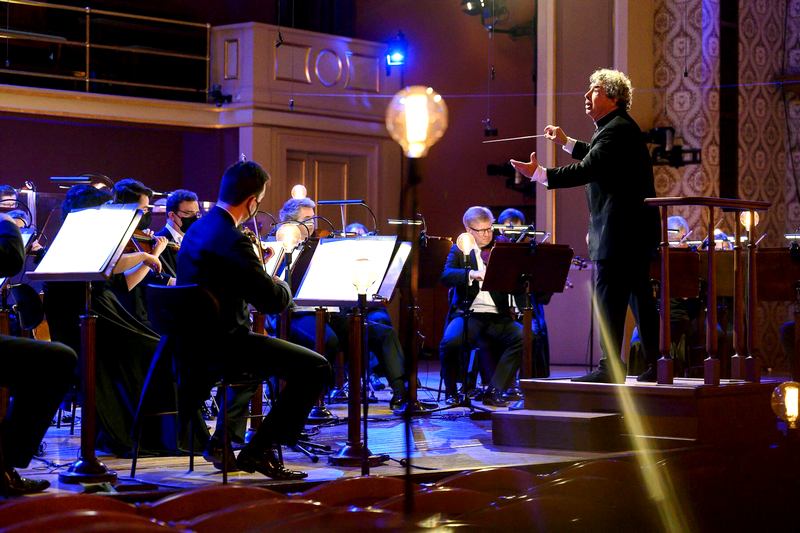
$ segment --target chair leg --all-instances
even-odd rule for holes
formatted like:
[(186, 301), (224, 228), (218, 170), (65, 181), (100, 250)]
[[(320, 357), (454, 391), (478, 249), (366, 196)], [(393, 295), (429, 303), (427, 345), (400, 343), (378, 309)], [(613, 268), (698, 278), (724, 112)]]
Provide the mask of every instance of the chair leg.
[(60, 406), (59, 408), (56, 415), (56, 428), (59, 429), (61, 428), (61, 421), (63, 414), (63, 410)]
[(223, 383), (220, 385), (222, 388), (222, 403), (218, 417), (218, 421), (222, 419), (223, 445), (223, 459), (222, 463), (223, 467), (223, 485), (227, 485), (228, 481), (228, 466), (227, 461), (230, 444), (227, 428), (227, 405), (228, 401), (227, 398), (228, 388), (227, 384)]
[(195, 441), (195, 420), (193, 416), (190, 420), (189, 431), (189, 455), (190, 453), (189, 462), (189, 472), (194, 472), (194, 463), (195, 447), (194, 449)]
[(72, 437), (75, 433), (76, 414), (77, 404), (77, 396), (72, 403), (71, 412), (72, 420), (71, 418), (70, 430), (70, 434)]
[(142, 433), (142, 428), (143, 424), (139, 421), (135, 420), (134, 424), (137, 424), (136, 433), (136, 437), (133, 443), (132, 458), (130, 474), (131, 479), (135, 478), (139, 452), (139, 447), (141, 439)]

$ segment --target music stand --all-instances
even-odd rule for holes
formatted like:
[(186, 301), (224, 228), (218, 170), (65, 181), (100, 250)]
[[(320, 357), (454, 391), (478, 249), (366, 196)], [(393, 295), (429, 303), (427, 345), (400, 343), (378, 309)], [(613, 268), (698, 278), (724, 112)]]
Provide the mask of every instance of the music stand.
[[(397, 236), (365, 236), (351, 239), (324, 239), (320, 240), (296, 293), (295, 301), (298, 305), (355, 307), (353, 331), (350, 340), (352, 355), (349, 368), (350, 394), (348, 404), (348, 439), (346, 445), (328, 458), (330, 464), (341, 466), (361, 466), (363, 475), (369, 474), (369, 468), (387, 462), (390, 456), (383, 454), (372, 454), (368, 447), (368, 396), (361, 391), (366, 392), (368, 380), (367, 361), (366, 307), (384, 304), (391, 296), (410, 249), (409, 243), (396, 247)], [(368, 259), (368, 277), (374, 280), (364, 294), (359, 295), (351, 278), (347, 276), (330, 276), (331, 272), (352, 272), (355, 262), (360, 259)], [(359, 422), (360, 413), (363, 417), (363, 442)], [(363, 397), (362, 407), (363, 414), (359, 412), (359, 402)]]
[[(69, 213), (47, 252), (35, 271), (25, 273), (30, 279), (55, 282), (85, 282), (85, 314), (80, 317), (81, 339), (81, 359), (83, 406), (80, 455), (67, 471), (59, 473), (59, 480), (64, 483), (75, 483), (114, 482), (117, 477), (116, 472), (110, 470), (95, 456), (96, 418), (95, 381), (95, 348), (97, 315), (91, 312), (91, 282), (108, 280), (143, 214), (133, 205), (115, 204), (80, 210)], [(92, 235), (92, 246), (87, 248), (84, 244), (86, 235)]]
[[(483, 290), (512, 294), (523, 293), (525, 298), (523, 310), (523, 355), (520, 375), (522, 379), (532, 378), (532, 308), (529, 296), (534, 293), (559, 293), (563, 292), (574, 252), (569, 246), (556, 244), (516, 243), (497, 243), (492, 250), (490, 263), (487, 268), (483, 283)], [(521, 408), (521, 400), (510, 407), (511, 410)]]

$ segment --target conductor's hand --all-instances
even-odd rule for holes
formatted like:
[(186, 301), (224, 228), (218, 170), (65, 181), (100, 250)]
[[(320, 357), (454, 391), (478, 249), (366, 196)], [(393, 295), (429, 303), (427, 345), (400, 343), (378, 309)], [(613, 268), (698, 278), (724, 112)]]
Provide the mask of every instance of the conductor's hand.
[(527, 178), (531, 178), (539, 165), (537, 157), (535, 152), (530, 153), (530, 162), (525, 162), (519, 161), (512, 159), (510, 162), (513, 168), (521, 174)]
[(144, 254), (143, 257), (142, 262), (147, 266), (153, 271), (157, 273), (161, 273), (162, 267), (160, 260), (155, 255), (149, 254)]
[(568, 138), (565, 132), (558, 126), (549, 125), (544, 128), (544, 134), (545, 138), (558, 144), (563, 146), (568, 142)]
[(160, 256), (162, 252), (166, 249), (168, 242), (167, 238), (163, 236), (154, 236), (154, 243), (152, 253), (156, 257)]

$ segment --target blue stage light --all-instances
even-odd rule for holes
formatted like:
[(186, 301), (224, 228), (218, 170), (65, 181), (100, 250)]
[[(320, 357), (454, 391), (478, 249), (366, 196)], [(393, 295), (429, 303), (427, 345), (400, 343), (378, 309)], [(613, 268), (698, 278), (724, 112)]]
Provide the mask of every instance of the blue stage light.
[(401, 66), (405, 64), (407, 53), (407, 42), (402, 31), (398, 31), (397, 36), (388, 43), (385, 58), (386, 56), (386, 63), (387, 67), (392, 66)]

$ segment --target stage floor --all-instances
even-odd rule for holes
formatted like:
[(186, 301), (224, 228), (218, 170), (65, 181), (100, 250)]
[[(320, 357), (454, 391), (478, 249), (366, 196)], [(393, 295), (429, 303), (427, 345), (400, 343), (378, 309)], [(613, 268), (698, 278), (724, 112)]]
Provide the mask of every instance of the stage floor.
[[(426, 417), (416, 418), (413, 423), (414, 464), (431, 470), (413, 469), (422, 479), (444, 477), (447, 473), (493, 466), (523, 466), (536, 472), (549, 473), (562, 465), (585, 459), (625, 455), (632, 452), (602, 453), (528, 448), (493, 445), (490, 420), (470, 420), (467, 409), (458, 408)], [(188, 457), (144, 457), (139, 459), (136, 480), (154, 485), (158, 491), (174, 491), (221, 483), (221, 473), (197, 456), (193, 473), (188, 471)], [(372, 475), (403, 475), (406, 469), (398, 463), (405, 453), (404, 429), (402, 419), (388, 410), (389, 390), (376, 393), (380, 402), (370, 405), (369, 446), (373, 453), (388, 454), (392, 459), (386, 464), (371, 469)], [(79, 430), (74, 436), (69, 436), (69, 426), (51, 427), (45, 439), (45, 453), (40, 460), (35, 458), (29, 468), (21, 471), (23, 475), (48, 479), (53, 484), (49, 492), (81, 492), (85, 487), (58, 483), (58, 473), (76, 457), (80, 444)], [(301, 490), (309, 484), (362, 474), (360, 467), (332, 467), (324, 455), (316, 465), (299, 453), (284, 449), (284, 460), (289, 468), (308, 472), (308, 479), (289, 487), (286, 482), (274, 482), (258, 474), (232, 473), (229, 480), (233, 483), (278, 487), (283, 491)], [(320, 427), (312, 441), (330, 445), (335, 451), (346, 442), (346, 405), (338, 404), (329, 407), (341, 420), (340, 424)], [(434, 390), (420, 390), (420, 400), (435, 401), (438, 384), (438, 365), (422, 363), (420, 375), (421, 384)], [(131, 460), (98, 454), (99, 459), (120, 475), (120, 490), (132, 490), (133, 486), (126, 487)], [(554, 369), (553, 378), (581, 374), (581, 368)]]

